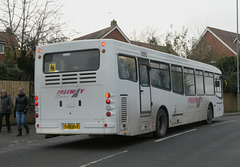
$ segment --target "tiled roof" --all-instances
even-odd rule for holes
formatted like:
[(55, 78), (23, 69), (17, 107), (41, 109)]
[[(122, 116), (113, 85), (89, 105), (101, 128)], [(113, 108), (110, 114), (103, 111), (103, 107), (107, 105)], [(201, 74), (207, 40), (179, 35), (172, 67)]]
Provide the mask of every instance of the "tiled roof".
[(228, 48), (229, 46), (229, 49), (234, 51), (235, 53), (237, 52), (236, 43), (237, 33), (226, 31), (210, 27), (207, 27), (207, 31), (208, 30), (221, 40), (221, 42), (223, 42)]
[[(0, 42), (1, 44), (5, 44), (10, 45), (10, 39), (9, 35), (5, 32), (0, 32)], [(13, 34), (11, 37), (11, 41), (12, 41), (14, 46), (17, 47), (19, 47), (19, 45), (17, 40), (15, 36)]]
[(127, 43), (130, 43), (129, 39), (127, 37), (122, 31), (117, 24), (117, 21), (113, 20), (112, 19), (110, 26), (110, 27), (105, 28), (101, 30), (88, 34), (74, 39), (72, 40), (78, 40), (93, 39), (102, 39), (109, 35), (111, 33), (116, 30), (121, 34), (122, 38), (122, 40), (121, 40), (118, 38), (117, 40), (129, 42)]
[(167, 47), (158, 45), (154, 45), (147, 43), (140, 42), (136, 41), (131, 41), (132, 44), (140, 46), (151, 49), (163, 52), (168, 53), (175, 55), (177, 55), (177, 53), (171, 48), (168, 49)]
[(130, 41), (127, 37), (118, 26), (116, 21), (114, 19), (111, 23), (111, 26), (106, 28), (89, 34), (73, 39), (74, 40), (78, 40), (95, 39), (101, 39), (105, 37), (114, 30), (117, 29), (121, 34), (125, 40), (129, 43), (140, 46), (152, 49), (163, 52), (172, 54), (177, 55), (177, 54), (172, 48), (168, 48), (163, 46), (156, 45), (152, 45), (148, 43), (146, 43), (135, 41)]
[(78, 37), (80, 38), (76, 38), (73, 40), (78, 40), (93, 39), (100, 39), (109, 32), (116, 27), (109, 27), (104, 29), (88, 34), (84, 36)]

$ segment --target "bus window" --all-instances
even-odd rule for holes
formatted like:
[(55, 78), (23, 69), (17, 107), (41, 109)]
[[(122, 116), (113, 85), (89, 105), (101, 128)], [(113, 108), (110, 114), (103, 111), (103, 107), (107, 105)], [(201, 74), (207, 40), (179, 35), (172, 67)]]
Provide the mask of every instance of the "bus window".
[(204, 73), (204, 77), (205, 87), (205, 91), (206, 95), (213, 95), (214, 93), (214, 84), (213, 80), (214, 82), (213, 77), (213, 73), (205, 72)]
[(149, 85), (148, 72), (148, 67), (145, 65), (140, 65), (140, 82), (141, 86), (146, 87), (150, 86)]
[(172, 86), (173, 92), (174, 92), (178, 93), (183, 94), (183, 77), (182, 68), (179, 66), (172, 65), (171, 67), (172, 77)]
[(151, 62), (151, 82), (153, 87), (163, 88), (164, 89), (170, 90), (170, 71), (169, 71), (170, 69), (168, 64), (155, 62)]
[(43, 69), (44, 73), (68, 72), (81, 71), (88, 71), (97, 70), (99, 67), (100, 62), (99, 64), (100, 59), (99, 58), (100, 54), (99, 50), (95, 49), (96, 50), (88, 50), (76, 51), (57, 53), (53, 53), (45, 54), (44, 56)]
[(194, 70), (189, 68), (184, 68), (184, 78), (185, 94), (188, 95), (195, 95), (195, 85), (194, 74)]
[(203, 75), (203, 71), (199, 70), (196, 70), (195, 74), (196, 78), (196, 91), (197, 95), (204, 95), (204, 88)]
[(121, 55), (119, 55), (118, 58), (118, 67), (119, 75), (120, 79), (123, 79), (132, 81), (136, 82), (137, 80), (136, 66), (136, 62), (135, 58), (125, 56)]
[(215, 82), (214, 80), (215, 85), (213, 86), (215, 86), (215, 90), (216, 96), (219, 96), (217, 97), (222, 98), (222, 84), (220, 76), (221, 77), (219, 74), (215, 74), (214, 77)]

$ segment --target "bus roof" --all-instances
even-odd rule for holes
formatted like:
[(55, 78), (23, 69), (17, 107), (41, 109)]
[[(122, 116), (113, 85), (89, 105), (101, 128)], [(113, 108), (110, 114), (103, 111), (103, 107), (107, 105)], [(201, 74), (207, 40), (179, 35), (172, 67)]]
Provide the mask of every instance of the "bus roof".
[[(127, 49), (131, 49), (131, 53), (135, 52), (135, 54), (140, 55), (140, 57), (144, 58), (144, 57), (149, 59), (152, 60), (163, 62), (165, 62), (171, 64), (187, 67), (202, 70), (216, 73), (221, 74), (221, 71), (216, 67), (212, 65), (189, 59), (166, 53), (139, 46), (122, 42), (114, 40), (113, 41), (117, 43), (118, 48), (123, 48), (122, 45), (129, 46)], [(110, 38), (109, 40), (111, 40)], [(106, 41), (105, 39), (104, 41)], [(133, 48), (134, 46), (134, 50)], [(142, 54), (143, 53), (145, 54)]]
[[(79, 40), (67, 42), (63, 42), (54, 44), (50, 44), (42, 46), (37, 47), (40, 48), (44, 48), (49, 51), (57, 50), (60, 51), (65, 51), (63, 46), (66, 45), (72, 45), (66, 48), (72, 49), (69, 48), (74, 48), (78, 46), (82, 43), (83, 45), (83, 42), (86, 47), (88, 43), (95, 44), (100, 46), (99, 42), (100, 43), (105, 42), (111, 43), (115, 46), (118, 51), (118, 55), (119, 53), (126, 54), (131, 54), (128, 56), (133, 56), (145, 58), (156, 61), (165, 62), (171, 64), (187, 67), (202, 70), (216, 73), (221, 74), (221, 71), (216, 67), (215, 66), (204, 63), (197, 61), (185, 58), (182, 58), (178, 56), (158, 51), (143, 47), (119, 41), (112, 39), (92, 39), (88, 40)], [(108, 44), (107, 43), (106, 47), (110, 45)], [(48, 48), (53, 48), (49, 50), (48, 49)]]

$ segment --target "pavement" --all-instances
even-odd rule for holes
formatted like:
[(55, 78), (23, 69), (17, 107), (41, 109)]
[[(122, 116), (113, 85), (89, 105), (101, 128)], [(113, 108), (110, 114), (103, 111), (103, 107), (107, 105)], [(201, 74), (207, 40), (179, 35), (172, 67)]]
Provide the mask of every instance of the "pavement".
[(35, 125), (29, 125), (30, 131), (30, 132), (27, 136), (26, 131), (23, 127), (22, 135), (23, 134), (22, 136), (17, 136), (18, 133), (17, 126), (13, 125), (15, 126), (11, 126), (12, 132), (13, 133), (7, 133), (7, 127), (5, 126), (2, 127), (2, 131), (0, 134), (0, 152), (4, 151), (5, 150), (9, 150), (15, 147), (19, 146), (23, 143), (34, 143), (45, 139), (45, 136), (43, 135), (38, 135), (36, 134)]
[(240, 112), (232, 112), (230, 113), (224, 113), (223, 117), (224, 116), (229, 116), (240, 115)]

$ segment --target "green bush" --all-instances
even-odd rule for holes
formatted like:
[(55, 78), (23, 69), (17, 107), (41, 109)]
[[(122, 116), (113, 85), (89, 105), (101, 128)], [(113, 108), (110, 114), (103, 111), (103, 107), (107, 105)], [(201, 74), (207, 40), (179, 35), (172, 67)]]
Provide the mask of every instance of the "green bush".
[(1, 64), (0, 65), (0, 80), (9, 80), (16, 81), (23, 80), (24, 76), (22, 71), (19, 69), (13, 66), (5, 64), (5, 63)]
[(237, 93), (237, 57), (233, 56), (231, 57), (223, 57), (217, 60), (215, 64), (215, 66), (219, 68), (222, 72), (223, 84), (223, 91), (226, 92)]

